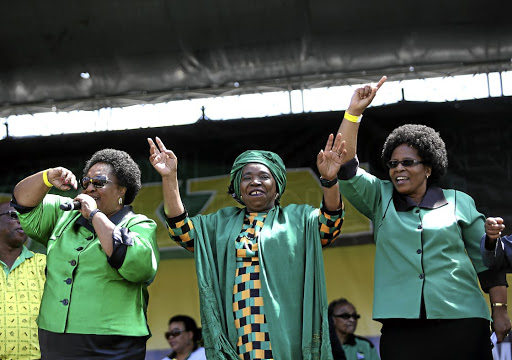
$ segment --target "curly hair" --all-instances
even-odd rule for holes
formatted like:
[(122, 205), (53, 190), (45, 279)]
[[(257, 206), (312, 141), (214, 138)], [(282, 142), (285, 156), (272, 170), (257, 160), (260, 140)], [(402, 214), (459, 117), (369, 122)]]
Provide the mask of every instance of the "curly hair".
[(414, 124), (407, 124), (396, 128), (389, 134), (383, 146), (381, 157), (385, 164), (390, 160), (394, 149), (400, 145), (405, 144), (412, 146), (416, 149), (424, 164), (432, 168), (431, 176), (428, 179), (429, 182), (436, 182), (447, 173), (448, 162), (447, 153), (445, 144), (439, 133), (432, 128), (424, 125)]
[(124, 151), (108, 148), (95, 152), (92, 156), (86, 163), (83, 172), (83, 176), (86, 176), (91, 167), (97, 163), (105, 163), (112, 166), (114, 173), (118, 180), (118, 184), (127, 188), (125, 195), (124, 203), (128, 205), (132, 203), (141, 188), (141, 172), (139, 167), (135, 161), (131, 158), (129, 154)]

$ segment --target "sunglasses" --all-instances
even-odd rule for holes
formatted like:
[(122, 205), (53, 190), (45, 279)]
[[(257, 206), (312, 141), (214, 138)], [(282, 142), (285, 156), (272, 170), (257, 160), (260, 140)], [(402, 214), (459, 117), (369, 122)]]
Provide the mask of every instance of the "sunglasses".
[(16, 219), (17, 221), (18, 217), (18, 213), (16, 211), (12, 210), (6, 212), (0, 213), (0, 216), (5, 215), (9, 215), (11, 219)]
[(393, 160), (388, 161), (386, 164), (388, 168), (393, 169), (397, 167), (400, 164), (405, 167), (409, 167), (414, 166), (418, 164), (422, 164), (423, 162), (424, 161), (410, 159), (406, 159), (401, 161)]
[(360, 318), (360, 315), (356, 313), (352, 314), (346, 313), (342, 313), (344, 314), (331, 315), (334, 317), (343, 318), (341, 319), (347, 320), (351, 318), (354, 318), (352, 319), (356, 320)]
[(104, 175), (99, 175), (91, 178), (89, 177), (85, 177), (79, 180), (79, 181), (80, 186), (85, 190), (91, 183), (96, 189), (98, 188), (102, 188), (108, 183), (114, 182), (110, 180)]
[(186, 330), (174, 329), (173, 330), (165, 332), (165, 338), (167, 339), (172, 336), (172, 337), (176, 337), (180, 335)]

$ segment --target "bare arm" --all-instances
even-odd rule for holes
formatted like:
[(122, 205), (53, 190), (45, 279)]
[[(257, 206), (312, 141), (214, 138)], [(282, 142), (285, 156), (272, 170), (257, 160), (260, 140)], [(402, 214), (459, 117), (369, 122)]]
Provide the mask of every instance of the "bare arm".
[(181, 215), (185, 210), (180, 196), (177, 175), (177, 158), (171, 150), (167, 150), (162, 141), (157, 136), (155, 139), (157, 146), (154, 141), (148, 138), (148, 142), (150, 147), (150, 155), (149, 160), (153, 166), (162, 177), (162, 186), (164, 202), (164, 209), (166, 216), (171, 218)]
[(493, 321), (492, 326), (496, 334), (498, 342), (502, 342), (511, 330), (511, 323), (508, 315), (507, 308), (507, 291), (506, 286), (494, 286), (489, 289), (489, 295), (492, 308), (492, 317)]
[[(14, 197), (19, 205), (27, 207), (34, 207), (41, 203), (42, 200), (51, 188), (45, 184), (43, 177), (44, 170), (29, 176), (18, 183), (13, 190)], [(47, 179), (50, 184), (61, 190), (66, 191), (70, 190), (72, 188), (77, 189), (77, 182), (73, 173), (68, 169), (61, 167), (47, 169)]]
[[(349, 107), (346, 111), (351, 115), (359, 117), (373, 100), (382, 84), (387, 80), (387, 76), (383, 76), (375, 87), (368, 85), (357, 89), (352, 96)], [(350, 121), (344, 118), (337, 132), (341, 133), (343, 139), (346, 143), (345, 148), (347, 152), (343, 160), (343, 164), (354, 158), (356, 154), (357, 146), (357, 136), (360, 123)]]

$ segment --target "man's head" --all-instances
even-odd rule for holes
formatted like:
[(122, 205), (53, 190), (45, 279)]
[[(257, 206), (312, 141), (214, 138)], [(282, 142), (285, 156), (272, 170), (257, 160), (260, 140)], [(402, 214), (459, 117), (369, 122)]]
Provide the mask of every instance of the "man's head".
[(27, 236), (21, 227), (21, 226), (14, 208), (12, 208), (9, 202), (0, 203), (0, 242), (12, 248), (21, 248), (25, 242), (27, 238)]

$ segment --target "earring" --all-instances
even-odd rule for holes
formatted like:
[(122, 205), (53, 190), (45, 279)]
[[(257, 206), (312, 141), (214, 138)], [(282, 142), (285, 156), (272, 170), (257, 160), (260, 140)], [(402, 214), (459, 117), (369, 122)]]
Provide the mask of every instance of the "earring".
[(276, 193), (275, 198), (276, 201), (278, 199), (280, 194), (278, 193)]
[(118, 204), (121, 205), (123, 204), (123, 199), (120, 197), (118, 201)]

